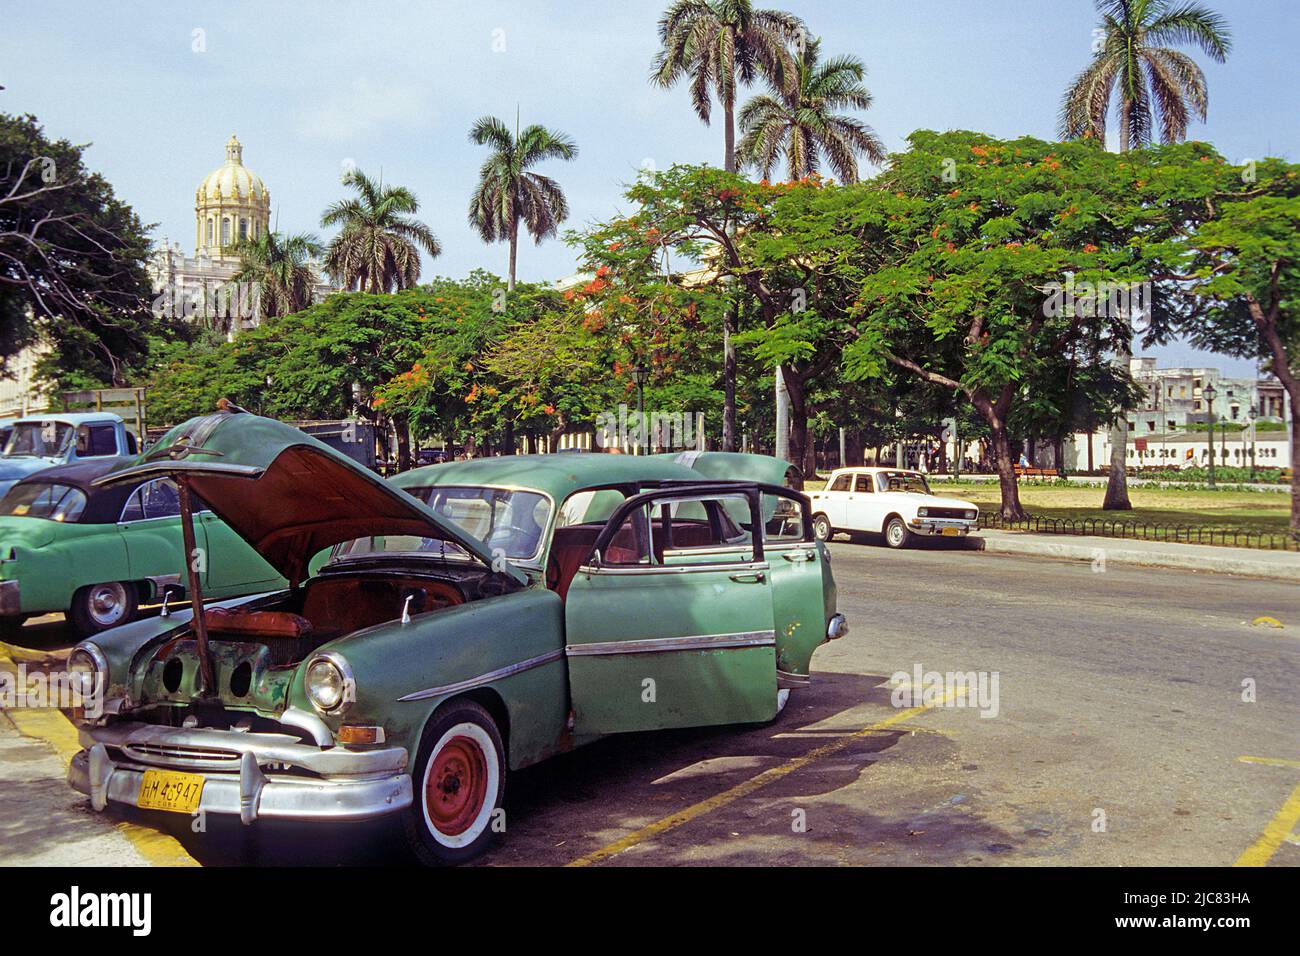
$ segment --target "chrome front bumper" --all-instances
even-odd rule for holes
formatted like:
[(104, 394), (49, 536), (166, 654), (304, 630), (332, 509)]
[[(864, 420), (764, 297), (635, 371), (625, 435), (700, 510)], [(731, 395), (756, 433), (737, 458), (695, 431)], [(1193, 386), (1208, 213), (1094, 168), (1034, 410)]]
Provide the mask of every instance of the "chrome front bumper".
[(908, 524), (909, 529), (913, 534), (924, 535), (943, 536), (945, 528), (957, 528), (957, 536), (964, 537), (977, 528), (977, 521), (967, 521), (963, 519), (942, 519), (918, 518)]
[(238, 815), (245, 826), (261, 818), (342, 822), (365, 820), (406, 808), (412, 801), (412, 779), (406, 771), (407, 753), (402, 747), (357, 752), (340, 747), (321, 748), (302, 743), (286, 734), (251, 733), (223, 730), (174, 728), (140, 723), (123, 722), (105, 726), (81, 726), (79, 739), (85, 749), (73, 757), (67, 776), (71, 787), (89, 796), (94, 810), (103, 810), (111, 802), (136, 807), (145, 771), (152, 769), (196, 773), (205, 779), (199, 805), (199, 812)]

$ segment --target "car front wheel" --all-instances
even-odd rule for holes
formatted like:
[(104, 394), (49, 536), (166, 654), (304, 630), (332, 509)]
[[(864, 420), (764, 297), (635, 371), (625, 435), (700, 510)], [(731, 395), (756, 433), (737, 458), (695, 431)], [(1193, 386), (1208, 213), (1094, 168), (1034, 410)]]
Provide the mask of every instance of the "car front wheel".
[(495, 819), (504, 797), (506, 770), (502, 740), (495, 721), (486, 709), (471, 701), (455, 701), (434, 713), (425, 731), (413, 773), (414, 799), (403, 820), (408, 845), (421, 863), (433, 866), (463, 863), (483, 853), (500, 828)]
[(86, 637), (131, 621), (135, 617), (138, 606), (138, 596), (134, 585), (126, 582), (111, 582), (83, 587), (74, 594), (70, 610), (70, 616), (74, 627), (81, 636)]
[(829, 541), (833, 536), (835, 532), (827, 516), (823, 514), (819, 514), (814, 517), (813, 526), (814, 534), (817, 540), (824, 541)]
[(899, 549), (907, 547), (911, 541), (912, 535), (901, 517), (893, 516), (887, 523), (884, 534), (887, 545), (892, 548)]

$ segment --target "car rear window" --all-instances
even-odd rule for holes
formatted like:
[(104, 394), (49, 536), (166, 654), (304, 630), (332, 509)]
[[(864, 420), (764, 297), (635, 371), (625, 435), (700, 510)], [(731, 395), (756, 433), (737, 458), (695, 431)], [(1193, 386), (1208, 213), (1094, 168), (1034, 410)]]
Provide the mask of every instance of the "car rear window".
[(81, 517), (87, 502), (86, 496), (79, 488), (55, 483), (31, 482), (16, 484), (0, 501), (0, 515), (42, 518), (70, 523), (75, 522)]

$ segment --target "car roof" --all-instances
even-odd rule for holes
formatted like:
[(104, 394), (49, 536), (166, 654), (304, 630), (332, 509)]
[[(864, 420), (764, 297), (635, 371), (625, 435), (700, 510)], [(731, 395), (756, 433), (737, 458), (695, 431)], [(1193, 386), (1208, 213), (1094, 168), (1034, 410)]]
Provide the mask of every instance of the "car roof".
[(437, 464), (404, 472), (390, 480), (399, 487), (407, 488), (434, 485), (480, 485), (516, 487), (544, 492), (559, 504), (573, 493), (585, 489), (646, 481), (705, 481), (698, 471), (664, 458), (601, 453), (571, 453), (498, 456)]
[(876, 473), (881, 472), (901, 472), (922, 474), (915, 469), (892, 466), (847, 466), (849, 467), (838, 468), (833, 471), (832, 474), (843, 472), (847, 473), (866, 472)]
[(45, 414), (27, 416), (9, 421), (4, 424), (11, 426), (23, 423), (38, 423), (53, 421), (76, 425), (91, 423), (107, 422), (116, 424), (123, 421), (120, 417), (112, 413), (100, 412), (84, 412), (78, 413), (56, 412), (50, 412)]

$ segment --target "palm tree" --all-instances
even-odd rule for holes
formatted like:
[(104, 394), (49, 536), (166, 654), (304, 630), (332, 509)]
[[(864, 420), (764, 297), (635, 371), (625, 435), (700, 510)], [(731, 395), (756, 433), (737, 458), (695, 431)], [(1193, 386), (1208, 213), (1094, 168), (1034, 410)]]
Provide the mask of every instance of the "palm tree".
[(742, 163), (756, 168), (768, 178), (783, 156), (790, 180), (801, 179), (821, 169), (822, 156), (844, 184), (858, 181), (857, 154), (862, 154), (875, 163), (883, 162), (886, 154), (883, 144), (869, 127), (854, 117), (833, 112), (843, 108), (869, 109), (873, 98), (863, 83), (865, 68), (861, 60), (847, 55), (819, 63), (820, 39), (808, 42), (796, 63), (796, 81), (788, 92), (774, 87), (769, 95), (754, 96), (741, 110), (738, 121), (744, 134), (738, 149)]
[(502, 121), (486, 115), (475, 123), (468, 136), (473, 143), (490, 147), (492, 151), (480, 170), (480, 177), (469, 207), (468, 220), (485, 242), (509, 241), (508, 290), (513, 291), (515, 286), (519, 226), (522, 222), (537, 244), (556, 233), (557, 227), (569, 214), (567, 201), (558, 183), (549, 177), (527, 170), (536, 164), (549, 159), (573, 160), (579, 151), (576, 145), (566, 134), (534, 124), (518, 132), (513, 135)]
[(1060, 113), (1060, 134), (1065, 138), (1093, 137), (1104, 141), (1107, 114), (1113, 97), (1117, 97), (1120, 151), (1146, 146), (1153, 140), (1154, 111), (1159, 111), (1161, 142), (1169, 143), (1183, 141), (1191, 114), (1204, 122), (1207, 116), (1208, 98), (1204, 74), (1192, 58), (1168, 45), (1192, 42), (1216, 62), (1223, 63), (1232, 45), (1227, 21), (1206, 7), (1194, 4), (1173, 5), (1172, 0), (1095, 0), (1102, 19), (1100, 27), (1102, 42), (1090, 65), (1079, 74), (1065, 93)]
[[(1226, 20), (1205, 7), (1193, 4), (1173, 6), (1169, 0), (1095, 0), (1103, 21), (1100, 27), (1102, 42), (1090, 65), (1078, 75), (1065, 94), (1060, 113), (1060, 134), (1065, 138), (1092, 137), (1104, 143), (1107, 115), (1113, 97), (1118, 97), (1119, 147), (1121, 152), (1151, 144), (1155, 122), (1152, 110), (1159, 112), (1161, 141), (1168, 143), (1184, 140), (1191, 113), (1204, 122), (1207, 116), (1208, 98), (1204, 73), (1189, 56), (1164, 44), (1195, 43), (1216, 62), (1224, 62), (1232, 44)], [(1131, 510), (1126, 478), (1127, 416), (1121, 413), (1110, 430), (1111, 457), (1103, 510)], [(1127, 373), (1131, 344), (1122, 340), (1116, 347), (1113, 365)]]
[(322, 215), (322, 227), (342, 226), (341, 231), (329, 242), (325, 262), (326, 269), (343, 288), (377, 293), (412, 287), (418, 282), (421, 271), (419, 249), (436, 258), (442, 250), (429, 226), (410, 217), (420, 208), (416, 196), (404, 186), (387, 186), (354, 169), (344, 176), (343, 182), (356, 190), (357, 196), (331, 204)]
[(651, 82), (666, 89), (685, 79), (689, 79), (692, 104), (699, 118), (707, 125), (711, 119), (712, 97), (715, 93), (724, 110), (724, 169), (736, 171), (735, 140), (735, 108), (738, 83), (750, 84), (762, 74), (778, 90), (787, 91), (797, 76), (796, 63), (786, 44), (801, 41), (804, 26), (798, 17), (778, 10), (754, 9), (750, 0), (678, 0), (662, 16), (658, 25), (661, 48), (652, 65)]
[[(802, 42), (804, 27), (799, 17), (778, 10), (754, 9), (750, 0), (678, 0), (661, 16), (658, 26), (661, 47), (653, 63), (650, 82), (667, 89), (688, 78), (693, 108), (703, 123), (709, 124), (714, 93), (724, 109), (724, 169), (729, 172), (736, 171), (735, 108), (738, 83), (750, 84), (761, 74), (778, 90), (787, 90), (795, 77), (795, 62), (786, 44)], [(733, 339), (739, 310), (735, 301), (723, 312), (723, 403), (722, 451), (735, 451), (737, 359)], [(782, 401), (779, 367), (777, 371), (777, 403)], [(778, 434), (778, 449), (782, 448), (782, 436)]]
[(277, 231), (266, 231), (256, 237), (242, 240), (232, 248), (239, 257), (239, 265), (231, 281), (237, 283), (251, 283), (258, 289), (257, 303), (259, 318), (290, 314), (302, 310), (311, 304), (316, 275), (310, 261), (322, 254), (322, 246), (315, 236), (303, 233), (286, 235)]

